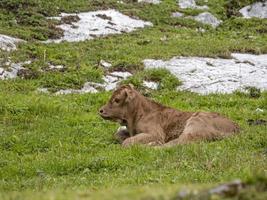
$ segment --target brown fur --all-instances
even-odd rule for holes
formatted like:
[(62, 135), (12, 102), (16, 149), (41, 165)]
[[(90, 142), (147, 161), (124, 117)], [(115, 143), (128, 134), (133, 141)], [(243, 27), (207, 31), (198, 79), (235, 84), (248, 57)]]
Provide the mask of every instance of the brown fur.
[(180, 111), (164, 106), (145, 97), (135, 90), (129, 85), (124, 85), (117, 89), (113, 94), (107, 104), (100, 109), (100, 116), (105, 119), (115, 121), (127, 126), (127, 130), (118, 131), (116, 137), (121, 141), (123, 146), (129, 146), (135, 144), (158, 145), (170, 146), (178, 144), (186, 144), (194, 141), (205, 140), (210, 141), (223, 138), (234, 134), (239, 131), (238, 125), (217, 113), (203, 112), (186, 112)]

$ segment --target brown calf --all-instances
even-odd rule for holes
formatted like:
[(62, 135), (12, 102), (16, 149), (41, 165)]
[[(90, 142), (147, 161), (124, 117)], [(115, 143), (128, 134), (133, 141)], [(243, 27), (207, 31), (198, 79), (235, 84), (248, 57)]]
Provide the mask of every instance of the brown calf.
[(114, 91), (112, 96), (106, 105), (103, 106), (99, 111), (100, 116), (105, 119), (115, 121), (127, 127), (127, 130), (120, 130), (115, 136), (121, 141), (123, 146), (129, 146), (134, 144), (157, 145), (172, 146), (178, 144), (186, 144), (194, 141), (205, 140), (209, 141), (223, 138), (239, 132), (239, 128), (237, 124), (225, 117), (224, 117), (217, 113), (205, 112), (186, 112), (180, 111), (164, 106), (149, 99), (143, 96), (130, 85), (124, 85)]

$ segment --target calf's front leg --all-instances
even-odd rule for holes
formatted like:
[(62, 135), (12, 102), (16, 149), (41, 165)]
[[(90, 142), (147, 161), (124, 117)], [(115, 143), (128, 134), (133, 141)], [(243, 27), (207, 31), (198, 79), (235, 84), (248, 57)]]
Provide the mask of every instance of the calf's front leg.
[(130, 137), (130, 134), (126, 127), (122, 127), (124, 126), (120, 127), (117, 131), (116, 133), (115, 131), (114, 137), (118, 142), (122, 144), (124, 140)]
[(139, 144), (147, 145), (152, 146), (160, 145), (164, 143), (164, 140), (160, 137), (157, 135), (145, 133), (141, 133), (132, 137), (130, 137), (124, 140), (122, 144), (124, 148), (132, 145)]

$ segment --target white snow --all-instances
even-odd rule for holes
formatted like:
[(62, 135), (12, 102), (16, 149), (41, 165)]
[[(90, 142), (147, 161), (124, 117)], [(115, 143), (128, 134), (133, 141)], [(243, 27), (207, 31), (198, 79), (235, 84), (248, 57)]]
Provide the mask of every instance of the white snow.
[(0, 49), (5, 50), (3, 51), (7, 51), (16, 50), (16, 44), (20, 42), (23, 42), (23, 40), (16, 38), (5, 35), (0, 34)]
[(257, 55), (233, 53), (232, 55), (233, 59), (212, 58), (198, 57), (175, 57), (167, 61), (148, 59), (144, 60), (145, 68), (166, 68), (184, 83), (182, 86), (178, 87), (179, 90), (188, 90), (202, 94), (217, 93), (231, 93), (236, 90), (241, 90), (247, 86), (253, 86), (263, 90), (267, 90), (267, 54)]
[(257, 2), (251, 5), (246, 6), (239, 10), (239, 11), (243, 16), (245, 18), (250, 18), (254, 17), (261, 18), (267, 18), (267, 1), (263, 1), (265, 2)]
[(72, 42), (85, 41), (83, 40), (93, 39), (96, 37), (112, 34), (119, 34), (133, 31), (139, 28), (143, 28), (147, 26), (151, 26), (154, 25), (150, 22), (146, 22), (141, 20), (134, 19), (115, 10), (111, 9), (107, 10), (102, 10), (90, 12), (86, 12), (75, 14), (60, 13), (60, 17), (53, 17), (51, 18), (60, 20), (63, 16), (71, 16), (76, 15), (81, 19), (77, 22), (73, 22), (72, 24), (62, 24), (57, 27), (61, 28), (64, 32), (64, 36), (62, 38), (54, 40), (49, 40), (46, 42), (51, 42), (53, 41), (57, 43), (64, 41)]

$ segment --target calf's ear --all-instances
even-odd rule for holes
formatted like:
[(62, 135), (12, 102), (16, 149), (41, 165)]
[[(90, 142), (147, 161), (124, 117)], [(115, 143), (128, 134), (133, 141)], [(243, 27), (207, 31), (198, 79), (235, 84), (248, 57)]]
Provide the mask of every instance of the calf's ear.
[(129, 87), (132, 89), (134, 89), (134, 85), (133, 84), (129, 84)]
[(129, 102), (134, 99), (135, 94), (134, 93), (132, 89), (126, 89), (125, 91), (126, 95), (125, 102)]

